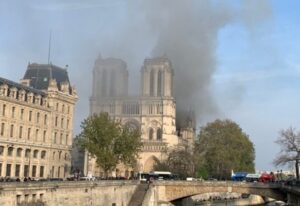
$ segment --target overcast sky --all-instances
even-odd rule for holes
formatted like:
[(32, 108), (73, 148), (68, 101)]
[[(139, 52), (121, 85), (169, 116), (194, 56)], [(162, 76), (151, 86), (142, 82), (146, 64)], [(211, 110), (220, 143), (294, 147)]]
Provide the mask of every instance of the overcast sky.
[(116, 57), (126, 60), (130, 74), (130, 89), (137, 94), (140, 81), (140, 68), (145, 57), (167, 55), (171, 59), (175, 72), (176, 97), (179, 105), (185, 105), (197, 111), (198, 128), (217, 118), (228, 118), (238, 123), (255, 145), (256, 153), (256, 168), (260, 170), (275, 169), (271, 162), (279, 151), (279, 147), (274, 142), (278, 136), (278, 130), (293, 126), (300, 130), (300, 111), (299, 107), (300, 97), (300, 52), (300, 33), (299, 20), (300, 2), (295, 0), (245, 0), (241, 1), (235, 0), (204, 0), (200, 1), (194, 0), (147, 0), (143, 1), (133, 0), (85, 0), (55, 0), (51, 1), (35, 0), (0, 0), (0, 76), (18, 82), (24, 75), (28, 62), (47, 63), (49, 34), (52, 30), (51, 63), (60, 66), (69, 65), (68, 71), (71, 81), (77, 88), (80, 100), (77, 105), (75, 123), (75, 134), (80, 131), (80, 121), (88, 115), (88, 100), (91, 94), (91, 82), (93, 63), (100, 53), (104, 57)]

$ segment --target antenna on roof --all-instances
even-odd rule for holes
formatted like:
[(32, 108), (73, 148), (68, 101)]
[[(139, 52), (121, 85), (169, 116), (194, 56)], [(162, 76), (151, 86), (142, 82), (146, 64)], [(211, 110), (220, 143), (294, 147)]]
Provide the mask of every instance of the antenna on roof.
[(50, 64), (50, 59), (51, 47), (51, 43), (52, 31), (50, 30), (49, 42), (48, 55), (48, 64)]

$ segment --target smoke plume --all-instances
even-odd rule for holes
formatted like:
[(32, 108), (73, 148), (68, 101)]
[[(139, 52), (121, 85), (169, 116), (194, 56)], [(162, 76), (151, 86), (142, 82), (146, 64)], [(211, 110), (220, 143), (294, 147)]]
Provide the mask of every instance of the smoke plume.
[[(212, 77), (217, 67), (217, 63), (216, 52), (218, 44), (218, 35), (221, 29), (230, 24), (239, 21), (251, 32), (255, 26), (269, 16), (271, 12), (270, 6), (268, 0), (245, 0), (240, 4), (234, 6), (227, 1), (227, 3), (208, 0), (195, 1), (169, 0), (155, 0), (138, 2), (131, 0), (129, 4), (129, 8), (128, 12), (131, 17), (130, 19), (131, 27), (122, 34), (122, 38), (125, 40), (131, 39), (129, 49), (131, 54), (133, 48), (143, 49), (134, 46), (141, 46), (141, 41), (150, 42), (150, 57), (156, 57), (165, 55), (171, 60), (175, 73), (175, 81), (174, 86), (177, 105), (177, 123), (182, 124), (190, 110), (195, 111), (197, 120), (205, 120), (206, 117), (217, 115), (219, 111), (215, 103), (211, 93), (211, 85)], [(126, 47), (127, 45), (123, 43), (122, 46)], [(142, 14), (138, 17), (136, 13)]]

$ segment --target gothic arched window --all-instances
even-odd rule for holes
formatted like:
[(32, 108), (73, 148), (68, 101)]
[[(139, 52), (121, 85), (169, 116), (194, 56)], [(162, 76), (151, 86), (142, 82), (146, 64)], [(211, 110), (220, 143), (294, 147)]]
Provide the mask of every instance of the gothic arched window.
[(153, 140), (153, 134), (154, 132), (152, 128), (150, 128), (149, 131), (149, 140)]
[(115, 96), (116, 94), (116, 88), (115, 90), (116, 86), (116, 74), (114, 70), (112, 70), (110, 74), (110, 85), (109, 92), (109, 96)]
[(107, 71), (105, 70), (104, 69), (102, 75), (102, 79), (101, 83), (102, 81), (101, 88), (101, 95), (103, 96), (107, 96), (107, 87), (106, 89), (107, 85)]
[(150, 96), (154, 96), (154, 70), (151, 70), (150, 75)]
[(157, 130), (157, 140), (162, 140), (162, 131), (159, 127)]
[(163, 84), (163, 72), (161, 70), (158, 72), (157, 83), (157, 96), (162, 96), (163, 94), (163, 86), (162, 88)]

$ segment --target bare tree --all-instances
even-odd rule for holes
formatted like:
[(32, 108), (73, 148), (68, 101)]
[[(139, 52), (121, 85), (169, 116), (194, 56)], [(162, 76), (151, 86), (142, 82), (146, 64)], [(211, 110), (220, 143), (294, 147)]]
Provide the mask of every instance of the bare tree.
[(277, 157), (275, 158), (274, 163), (276, 166), (280, 165), (284, 165), (290, 163), (295, 162), (296, 177), (299, 179), (299, 171), (300, 151), (300, 132), (297, 132), (295, 128), (291, 127), (285, 130), (281, 130), (280, 133), (279, 137), (275, 142), (280, 145), (281, 149), (281, 150)]

